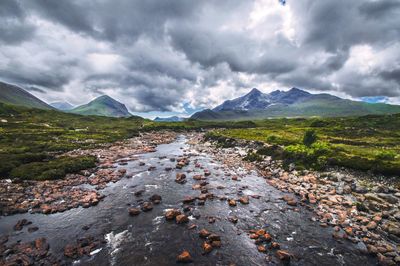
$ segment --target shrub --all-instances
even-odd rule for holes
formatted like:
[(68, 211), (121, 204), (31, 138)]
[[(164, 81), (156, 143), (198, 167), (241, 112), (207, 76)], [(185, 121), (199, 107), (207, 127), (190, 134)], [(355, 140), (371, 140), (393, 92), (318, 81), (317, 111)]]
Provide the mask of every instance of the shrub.
[(244, 159), (245, 160), (251, 162), (255, 162), (255, 161), (259, 162), (262, 161), (263, 158), (259, 155), (258, 154), (253, 152), (249, 152)]
[(381, 151), (380, 153), (379, 151), (375, 157), (377, 160), (381, 160), (392, 161), (396, 158), (397, 154), (395, 152), (391, 151)]
[(317, 141), (317, 136), (314, 130), (307, 130), (304, 135), (303, 140), (303, 144), (308, 147), (309, 147), (314, 143)]
[(271, 146), (266, 146), (261, 148), (257, 150), (257, 154), (262, 155), (270, 156), (274, 158), (275, 159), (281, 159), (283, 154), (283, 148), (277, 145), (273, 145)]
[(332, 156), (333, 152), (332, 148), (327, 143), (321, 142), (316, 142), (309, 147), (299, 144), (286, 146), (284, 149), (284, 159), (286, 164), (294, 162), (303, 166), (312, 168), (317, 169), (321, 169), (325, 168), (328, 162), (328, 159)]
[(275, 135), (269, 135), (267, 138), (267, 142), (270, 143), (275, 143), (277, 139), (277, 136)]

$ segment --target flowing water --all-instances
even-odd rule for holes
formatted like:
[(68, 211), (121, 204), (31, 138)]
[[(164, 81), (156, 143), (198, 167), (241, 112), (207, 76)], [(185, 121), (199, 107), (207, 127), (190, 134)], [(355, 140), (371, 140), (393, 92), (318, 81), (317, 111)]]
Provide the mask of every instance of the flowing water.
[[(248, 173), (243, 169), (228, 169), (222, 164), (215, 161), (211, 154), (198, 152), (186, 143), (186, 136), (180, 136), (175, 142), (158, 146), (156, 152), (139, 155), (139, 160), (132, 161), (122, 167), (127, 169), (132, 178), (125, 178), (116, 183), (111, 183), (102, 192), (107, 197), (96, 206), (85, 209), (80, 208), (49, 215), (27, 213), (0, 218), (0, 234), (10, 234), (9, 242), (34, 240), (39, 237), (47, 237), (51, 253), (63, 259), (63, 248), (68, 243), (73, 243), (80, 237), (89, 235), (106, 240), (106, 244), (93, 252), (91, 257), (84, 257), (76, 261), (66, 261), (75, 265), (176, 265), (176, 255), (187, 249), (193, 257), (193, 265), (228, 265), (232, 263), (239, 265), (255, 265), (280, 264), (272, 251), (266, 254), (258, 252), (254, 241), (250, 239), (246, 231), (250, 229), (266, 228), (283, 249), (289, 250), (293, 254), (292, 265), (376, 265), (375, 259), (361, 252), (361, 247), (347, 241), (340, 243), (332, 238), (332, 228), (323, 228), (311, 220), (312, 213), (301, 206), (297, 212), (280, 199), (285, 194), (266, 184), (264, 179), (253, 172)], [(238, 203), (237, 207), (229, 207), (226, 201), (215, 200), (207, 200), (204, 206), (193, 205), (193, 210), (187, 214), (191, 220), (199, 228), (189, 230), (186, 225), (179, 225), (164, 219), (164, 210), (172, 208), (182, 208), (182, 199), (187, 195), (198, 196), (200, 192), (192, 189), (192, 185), (199, 182), (190, 178), (196, 174), (202, 174), (204, 170), (194, 167), (194, 160), (211, 171), (208, 181), (209, 192), (230, 198), (237, 198), (242, 195), (260, 195), (260, 199), (250, 198), (249, 206)], [(206, 255), (202, 255), (201, 240), (198, 235), (198, 230), (204, 228), (221, 236), (222, 247)], [(146, 199), (154, 194), (162, 195), (162, 202), (149, 212), (144, 212), (134, 217), (129, 216), (127, 210), (129, 206), (139, 206), (140, 199)], [(17, 221), (25, 218), (40, 228), (37, 232), (29, 233), (25, 229), (16, 233), (12, 228)], [(169, 160), (184, 155), (189, 153), (190, 165), (181, 170), (174, 169), (176, 163)], [(187, 184), (174, 183), (176, 172), (193, 171), (187, 174)], [(227, 177), (227, 173), (244, 175), (240, 182)], [(236, 225), (227, 220), (229, 215), (235, 215), (240, 219)], [(134, 191), (145, 190), (140, 197), (135, 196)], [(211, 224), (207, 221), (210, 216), (216, 218), (216, 222)], [(265, 258), (269, 253), (272, 257), (272, 262), (266, 262)], [(155, 166), (156, 170), (148, 171), (149, 166)], [(172, 167), (173, 171), (165, 171), (165, 167)], [(83, 230), (82, 226), (90, 226), (88, 231)], [(146, 162), (141, 167), (138, 162)], [(220, 185), (226, 189), (216, 189)]]

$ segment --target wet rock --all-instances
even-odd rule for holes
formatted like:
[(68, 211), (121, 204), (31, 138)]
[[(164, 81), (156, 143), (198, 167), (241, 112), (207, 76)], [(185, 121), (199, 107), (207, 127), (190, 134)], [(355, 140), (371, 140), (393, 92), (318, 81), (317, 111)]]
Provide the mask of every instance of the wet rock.
[(181, 215), (178, 215), (175, 217), (177, 225), (178, 224), (180, 224), (189, 222), (189, 220), (187, 216), (183, 214), (179, 214)]
[(186, 182), (186, 175), (183, 173), (177, 173), (176, 176), (175, 182), (181, 184), (187, 183)]
[(209, 218), (208, 216), (208, 221), (211, 225), (212, 224), (216, 222), (216, 218), (211, 216)]
[(212, 234), (208, 231), (209, 230), (203, 229), (201, 231), (200, 229), (199, 236), (202, 238), (206, 238)]
[(221, 237), (219, 235), (215, 234), (211, 233), (213, 234), (211, 234), (206, 238), (210, 241), (221, 241)]
[(220, 248), (222, 246), (222, 242), (219, 240), (214, 240), (216, 241), (211, 241), (211, 246), (214, 248)]
[(32, 222), (31, 222), (26, 219), (21, 219), (23, 220), (19, 220), (14, 226), (14, 230), (17, 231), (19, 231), (23, 229), (23, 227), (27, 225), (32, 224)]
[(192, 224), (188, 226), (188, 230), (192, 230), (197, 228), (197, 225), (196, 224)]
[(193, 261), (193, 260), (189, 252), (185, 250), (179, 255), (178, 254), (176, 261), (179, 263), (189, 263)]
[(203, 179), (203, 176), (201, 175), (195, 175), (192, 177), (193, 179), (198, 181)]
[(39, 228), (35, 226), (31, 227), (29, 227), (28, 230), (29, 233), (35, 232), (35, 231), (39, 230)]
[(139, 210), (141, 209), (135, 208), (129, 208), (128, 211), (130, 216), (135, 216), (139, 215), (141, 211)]
[(204, 171), (204, 175), (206, 176), (210, 176), (211, 174), (211, 172), (207, 169), (205, 170)]
[(286, 195), (281, 198), (285, 201), (286, 201), (287, 204), (291, 206), (297, 206), (297, 200), (294, 198), (290, 196)]
[(77, 258), (77, 246), (76, 246), (72, 244), (67, 244), (64, 248), (64, 254), (66, 257), (73, 258)]
[(213, 249), (213, 246), (206, 242), (203, 242), (202, 247), (205, 254), (206, 254), (210, 253)]
[(235, 200), (231, 199), (229, 199), (228, 202), (229, 206), (234, 207), (237, 205)]
[(238, 217), (236, 216), (229, 216), (228, 219), (229, 221), (235, 224), (238, 222)]
[(185, 198), (181, 201), (184, 203), (191, 203), (195, 201), (197, 199), (195, 197), (191, 196), (185, 196)]
[(291, 259), (292, 255), (292, 253), (291, 255), (288, 251), (284, 250), (278, 250), (277, 252), (276, 250), (276, 255), (278, 258), (279, 259), (285, 261), (287, 261)]
[(177, 216), (181, 214), (182, 213), (178, 210), (176, 209), (171, 209), (166, 211), (164, 217), (165, 215), (166, 220), (174, 220)]
[(250, 236), (250, 239), (258, 239), (259, 237), (259, 235), (254, 233), (255, 234), (250, 234), (249, 238)]
[(153, 208), (153, 204), (150, 202), (144, 202), (141, 207), (141, 209), (145, 212), (151, 211)]
[(249, 197), (248, 196), (244, 196), (239, 198), (239, 202), (242, 204), (249, 204)]
[(262, 245), (258, 245), (257, 248), (258, 251), (264, 253), (267, 251), (266, 247)]
[(140, 190), (139, 190), (135, 192), (134, 193), (135, 196), (138, 197), (142, 195), (145, 191), (146, 190), (142, 189)]
[(156, 194), (152, 195), (149, 199), (151, 201), (155, 204), (159, 204), (161, 202), (162, 198), (160, 195)]
[(270, 246), (271, 249), (280, 249), (280, 244), (276, 242), (272, 242)]

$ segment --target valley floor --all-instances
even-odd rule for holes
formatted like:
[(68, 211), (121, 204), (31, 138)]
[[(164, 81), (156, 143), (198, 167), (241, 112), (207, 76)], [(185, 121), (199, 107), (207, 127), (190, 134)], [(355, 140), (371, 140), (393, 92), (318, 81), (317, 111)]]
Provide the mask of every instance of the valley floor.
[(203, 134), (191, 133), (178, 136), (174, 132), (148, 133), (102, 149), (70, 151), (69, 156), (95, 155), (100, 160), (97, 168), (54, 181), (22, 181), (16, 184), (6, 180), (1, 181), (2, 216), (0, 220), (0, 264), (11, 265), (25, 264), (124, 265), (172, 265), (178, 262), (189, 262), (195, 265), (257, 265), (290, 263), (294, 265), (374, 265), (378, 263), (392, 265), (400, 262), (399, 250), (400, 236), (399, 189), (392, 187), (382, 186), (378, 183), (365, 182), (347, 171), (315, 172), (285, 171), (278, 162), (265, 158), (262, 163), (252, 163), (241, 160), (248, 152), (248, 147), (218, 148), (211, 142), (204, 142)]

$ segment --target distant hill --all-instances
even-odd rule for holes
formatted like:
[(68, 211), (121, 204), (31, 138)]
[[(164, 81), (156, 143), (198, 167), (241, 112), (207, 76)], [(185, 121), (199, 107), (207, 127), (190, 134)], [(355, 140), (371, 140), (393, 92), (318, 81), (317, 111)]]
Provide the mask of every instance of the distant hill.
[(276, 117), (306, 117), (317, 116), (326, 117), (349, 116), (359, 116), (371, 114), (385, 114), (400, 113), (400, 106), (380, 103), (369, 103), (347, 100), (328, 94), (314, 94), (295, 88), (288, 91), (281, 91), (279, 90), (266, 94), (256, 89), (251, 90), (248, 94), (232, 100), (228, 100), (211, 110), (207, 109), (192, 115), (191, 119), (206, 120), (231, 120), (260, 119)]
[(84, 115), (93, 115), (113, 117), (127, 117), (131, 116), (131, 115), (125, 105), (106, 95), (103, 95), (93, 100), (87, 104), (79, 106), (69, 111), (69, 112)]
[(66, 111), (70, 110), (74, 108), (74, 106), (67, 102), (54, 102), (49, 104), (51, 105), (51, 106), (57, 109), (62, 111)]
[(170, 116), (172, 117), (159, 118), (161, 117), (157, 117), (152, 121), (161, 122), (179, 122), (184, 121), (184, 118), (176, 116)]
[(32, 108), (45, 109), (49, 110), (54, 108), (43, 101), (39, 99), (25, 90), (17, 86), (1, 82), (0, 81), (0, 102), (7, 104), (22, 106)]

